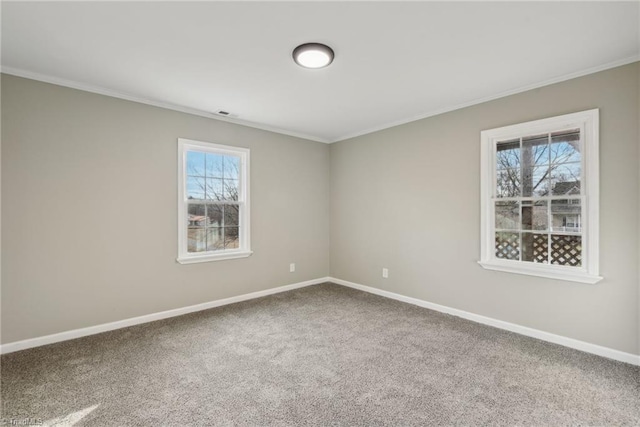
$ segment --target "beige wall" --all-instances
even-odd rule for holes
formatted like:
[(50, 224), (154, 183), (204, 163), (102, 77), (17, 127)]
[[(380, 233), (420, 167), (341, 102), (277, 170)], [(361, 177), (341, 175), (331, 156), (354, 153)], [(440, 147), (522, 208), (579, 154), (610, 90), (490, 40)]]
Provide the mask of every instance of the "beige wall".
[[(24, 79), (2, 75), (2, 343), (11, 342), (253, 292), (329, 275), (329, 213), (329, 146), (323, 144)], [(251, 194), (252, 256), (245, 259), (185, 265), (176, 264), (177, 248), (177, 137), (248, 147), (251, 151)], [(297, 273), (289, 273), (289, 262), (297, 262)]]
[[(331, 275), (338, 278), (631, 353), (640, 354), (638, 343), (639, 183), (638, 105), (639, 63), (625, 66), (455, 111), (331, 145)], [(497, 127), (600, 107), (601, 200), (600, 269), (604, 280), (595, 285), (553, 280), (484, 270), (478, 265), (480, 225), (480, 131)], [(390, 268), (390, 277), (384, 280), (380, 274), (383, 267)]]

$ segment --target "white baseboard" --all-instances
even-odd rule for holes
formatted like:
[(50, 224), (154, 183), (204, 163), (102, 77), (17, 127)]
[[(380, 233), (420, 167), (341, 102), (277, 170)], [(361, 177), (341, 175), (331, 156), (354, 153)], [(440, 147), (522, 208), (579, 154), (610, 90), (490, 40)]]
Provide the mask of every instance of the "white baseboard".
[(517, 333), (611, 359), (640, 366), (640, 356), (550, 333), (445, 306), (379, 289), (331, 277), (325, 277), (265, 290), (209, 302), (108, 323), (5, 344), (0, 346), (0, 354), (4, 354), (100, 333), (159, 320), (253, 299), (326, 282), (330, 282), (407, 303), (456, 316), (472, 321)]
[(325, 277), (278, 287), (270, 289), (208, 302), (181, 308), (164, 311), (127, 319), (84, 328), (72, 330), (26, 340), (9, 343), (0, 346), (0, 354), (5, 354), (31, 348), (87, 336), (127, 327), (182, 315), (239, 302), (258, 298), (291, 290), (318, 284), (329, 281), (329, 277)]
[(557, 344), (589, 353), (627, 363), (640, 366), (640, 356), (566, 337), (507, 322), (476, 314), (414, 298), (375, 288), (351, 282), (340, 279), (329, 277), (328, 281), (341, 285), (396, 300), (456, 316), (479, 323)]

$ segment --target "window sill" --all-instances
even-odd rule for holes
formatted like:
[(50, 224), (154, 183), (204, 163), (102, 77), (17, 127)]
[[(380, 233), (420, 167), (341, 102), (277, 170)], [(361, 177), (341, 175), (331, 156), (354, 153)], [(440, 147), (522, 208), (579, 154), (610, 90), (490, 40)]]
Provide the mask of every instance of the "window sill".
[(484, 268), (490, 270), (548, 278), (569, 281), (591, 284), (595, 284), (603, 279), (603, 277), (587, 273), (583, 270), (571, 271), (564, 267), (559, 266), (539, 265), (532, 264), (531, 266), (518, 264), (514, 265), (508, 262), (492, 261), (477, 261)]
[(227, 252), (215, 254), (196, 255), (184, 257), (179, 257), (176, 259), (178, 263), (183, 264), (189, 264), (206, 262), (227, 260), (243, 258), (249, 257), (253, 252), (251, 251), (235, 251), (231, 252)]

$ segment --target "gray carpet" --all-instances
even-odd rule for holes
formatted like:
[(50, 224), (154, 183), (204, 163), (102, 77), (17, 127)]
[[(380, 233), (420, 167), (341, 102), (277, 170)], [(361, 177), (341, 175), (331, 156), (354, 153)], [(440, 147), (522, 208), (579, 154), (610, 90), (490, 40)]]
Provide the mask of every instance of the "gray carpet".
[(323, 284), (242, 303), (2, 356), (1, 377), (4, 418), (41, 420), (60, 425), (134, 426), (233, 425), (640, 425), (640, 368), (635, 367), (333, 284)]

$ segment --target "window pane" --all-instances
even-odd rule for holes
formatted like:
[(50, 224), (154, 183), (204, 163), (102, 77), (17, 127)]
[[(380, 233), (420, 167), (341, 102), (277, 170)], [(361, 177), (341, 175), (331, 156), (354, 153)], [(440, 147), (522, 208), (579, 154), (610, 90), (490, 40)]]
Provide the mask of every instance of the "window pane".
[(189, 176), (187, 179), (187, 189), (186, 187), (187, 195), (187, 199), (202, 200), (205, 198), (205, 187), (204, 183), (205, 179), (200, 177), (193, 177)]
[(193, 151), (188, 151), (186, 154), (186, 174), (196, 176), (205, 176), (205, 154), (201, 152)]
[(522, 187), (523, 197), (539, 197), (548, 195), (549, 187), (549, 170), (548, 166), (543, 166), (541, 167), (523, 167)]
[(188, 204), (188, 227), (200, 227), (206, 225), (206, 219), (205, 206), (201, 204)]
[(568, 164), (556, 165), (552, 167), (551, 177), (552, 193), (554, 195), (581, 195), (581, 163), (570, 163)]
[(209, 200), (214, 200), (219, 201), (224, 200), (223, 181), (222, 179), (214, 178), (207, 178), (206, 182), (207, 184), (206, 198)]
[(551, 263), (559, 265), (574, 266), (578, 267), (581, 266), (582, 252), (582, 236), (556, 235), (551, 235)]
[(223, 228), (219, 227), (208, 227), (206, 231), (207, 251), (212, 251), (223, 250), (224, 248), (223, 232)]
[(560, 199), (560, 200), (551, 200), (552, 231), (557, 232), (573, 232), (577, 233), (582, 231), (581, 202), (579, 199)]
[(547, 264), (548, 262), (548, 234), (528, 233), (522, 233), (522, 261)]
[(235, 249), (239, 247), (239, 227), (224, 227), (225, 241), (225, 249)]
[(496, 184), (496, 197), (520, 197), (520, 169), (509, 169), (497, 171), (496, 176), (497, 181)]
[(495, 203), (495, 228), (503, 230), (519, 230), (519, 203), (515, 201), (499, 201)]
[(239, 200), (238, 193), (239, 189), (238, 188), (238, 180), (226, 179), (225, 177), (224, 184), (224, 200), (231, 200), (235, 201)]
[(223, 226), (222, 220), (223, 218), (223, 209), (224, 209), (222, 205), (217, 205), (209, 204), (206, 205), (207, 209), (207, 226), (219, 227)]
[(547, 201), (522, 201), (522, 208), (521, 221), (523, 230), (547, 230), (548, 226), (548, 206)]
[(551, 133), (551, 163), (557, 163), (581, 162), (581, 142), (579, 129), (572, 130), (553, 133)]
[(234, 205), (230, 204), (228, 205), (224, 205), (224, 226), (239, 226), (239, 205)]
[(504, 141), (496, 143), (496, 169), (502, 169), (512, 168), (519, 169), (520, 167), (520, 143), (518, 138), (514, 140)]
[(548, 134), (532, 136), (523, 138), (522, 145), (522, 155), (521, 153), (523, 167), (544, 166), (549, 164), (549, 143)]
[(520, 251), (519, 246), (519, 233), (501, 232), (495, 232), (495, 253), (497, 258), (513, 260), (519, 260)]
[(179, 226), (179, 262), (184, 263), (190, 256), (195, 262), (223, 259), (220, 255), (227, 250), (234, 252), (241, 250), (249, 252), (249, 247), (241, 246), (248, 243), (249, 236), (245, 234), (249, 227), (249, 210), (242, 207), (246, 203), (248, 194), (240, 193), (249, 190), (248, 171), (245, 167), (249, 162), (249, 150), (233, 147), (183, 139), (178, 139), (179, 157), (178, 169), (184, 172), (179, 178), (180, 193), (184, 193), (184, 200), (179, 203), (178, 215), (181, 219)]
[(188, 227), (187, 234), (187, 252), (202, 252), (206, 250), (206, 242), (205, 227)]
[(223, 157), (225, 156), (215, 154), (207, 153), (206, 156), (206, 174), (208, 178), (223, 178)]
[(239, 157), (231, 156), (224, 156), (224, 178), (226, 178), (238, 180), (239, 178), (240, 165), (240, 161)]

